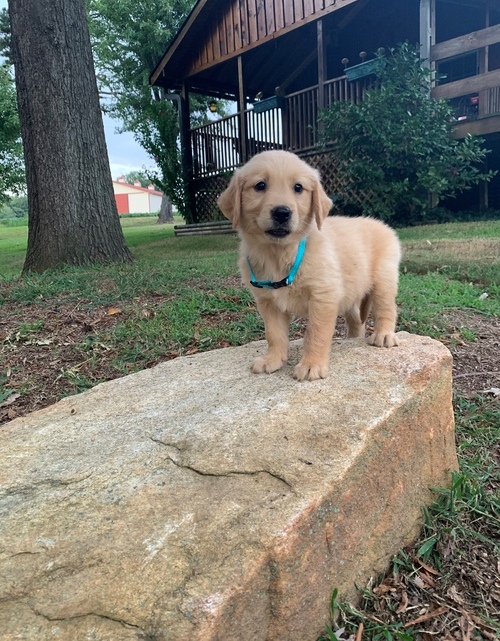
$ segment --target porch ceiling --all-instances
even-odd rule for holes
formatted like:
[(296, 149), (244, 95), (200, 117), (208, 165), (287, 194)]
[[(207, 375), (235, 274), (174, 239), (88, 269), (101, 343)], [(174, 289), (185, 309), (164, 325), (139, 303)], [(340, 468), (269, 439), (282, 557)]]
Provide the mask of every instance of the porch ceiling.
[[(317, 58), (310, 55), (317, 50), (316, 29), (316, 21), (311, 21), (287, 33), (267, 40), (242, 53), (244, 84), (248, 97), (252, 98), (259, 92), (263, 92), (264, 96), (273, 95), (276, 87), (282, 85), (293, 76), (293, 80), (288, 83), (287, 90), (292, 92), (294, 86), (301, 88), (315, 84), (317, 80)], [(149, 79), (155, 84), (171, 90), (180, 90), (184, 81), (188, 82), (191, 91), (222, 98), (234, 98), (238, 93), (237, 55), (229, 56), (193, 75), (187, 76), (187, 69), (189, 64), (192, 45), (203, 36), (202, 7), (181, 39), (182, 30), (178, 36), (178, 44), (160, 74), (161, 61)], [(210, 7), (211, 12), (214, 5), (212, 0)], [(303, 63), (309, 58), (308, 64)], [(222, 3), (224, 0), (214, 0)]]
[[(309, 23), (292, 32), (266, 42), (242, 54), (243, 83), (247, 97), (252, 100), (258, 92), (262, 92), (264, 98), (273, 95), (278, 86), (285, 87), (288, 93), (317, 83), (317, 57), (316, 23)], [(205, 94), (223, 97), (235, 97), (238, 93), (237, 57), (234, 57), (210, 67), (197, 74), (187, 78), (191, 91), (198, 91)], [(181, 88), (180, 78), (174, 88), (169, 84), (170, 89)]]

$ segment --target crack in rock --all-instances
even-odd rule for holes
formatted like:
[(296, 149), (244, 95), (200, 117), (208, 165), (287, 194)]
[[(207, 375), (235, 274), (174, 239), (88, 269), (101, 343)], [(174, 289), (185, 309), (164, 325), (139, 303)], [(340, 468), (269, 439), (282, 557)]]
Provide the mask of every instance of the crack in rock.
[[(211, 472), (177, 461), (172, 456), (168, 455), (166, 460), (170, 460), (177, 468), (188, 470), (200, 476), (219, 478), (227, 478), (233, 476), (255, 476), (259, 474), (264, 474), (268, 475), (284, 484), (287, 488), (293, 492), (294, 490), (293, 486), (282, 476), (276, 473), (266, 469), (248, 470), (227, 470), (223, 472)], [(154, 437), (150, 437), (152, 441), (166, 447), (170, 447), (180, 454), (184, 451), (176, 444), (163, 441)]]
[(179, 468), (188, 470), (200, 476), (220, 478), (227, 478), (233, 476), (255, 476), (260, 474), (264, 474), (268, 475), (284, 484), (289, 490), (293, 491), (293, 486), (283, 477), (275, 473), (265, 469), (251, 470), (229, 470), (222, 472), (210, 472), (196, 468), (191, 465), (180, 463), (170, 456), (168, 456), (168, 459)]
[(72, 616), (64, 617), (50, 616), (32, 607), (33, 612), (37, 615), (52, 623), (57, 622), (68, 622), (89, 617), (95, 617), (99, 619), (107, 620), (119, 624), (128, 629), (137, 630), (140, 635), (141, 641), (155, 641), (155, 638), (147, 633), (139, 626), (117, 617), (113, 617), (107, 614), (102, 614), (94, 612), (89, 612)]

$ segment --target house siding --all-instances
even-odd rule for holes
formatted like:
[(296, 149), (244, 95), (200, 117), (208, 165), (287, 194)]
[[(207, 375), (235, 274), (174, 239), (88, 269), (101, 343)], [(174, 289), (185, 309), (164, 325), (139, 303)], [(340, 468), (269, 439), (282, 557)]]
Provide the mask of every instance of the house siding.
[(358, 0), (237, 0), (232, 2), (220, 13), (211, 15), (207, 25), (207, 36), (201, 40), (191, 59), (186, 75), (190, 76), (205, 68), (238, 54), (245, 50), (272, 38), (277, 37), (309, 21), (353, 3)]

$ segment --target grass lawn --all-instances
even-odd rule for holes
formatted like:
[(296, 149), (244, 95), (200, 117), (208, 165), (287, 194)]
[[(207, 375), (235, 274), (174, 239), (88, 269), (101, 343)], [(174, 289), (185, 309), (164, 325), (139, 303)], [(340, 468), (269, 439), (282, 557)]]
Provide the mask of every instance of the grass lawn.
[[(398, 299), (399, 329), (432, 336), (443, 341), (466, 362), (481, 362), (479, 372), (456, 372), (455, 406), (460, 467), (452, 489), (437, 493), (437, 504), (426, 512), (426, 524), (419, 542), (393, 560), (391, 571), (377, 583), (363, 590), (360, 608), (332, 599), (332, 608), (339, 617), (322, 639), (330, 641), (371, 639), (408, 640), (498, 639), (500, 634), (500, 579), (498, 553), (500, 526), (500, 411), (497, 398), (482, 392), (487, 380), (498, 381), (498, 337), (494, 339), (500, 313), (500, 221), (490, 222), (444, 224), (398, 230), (404, 251)], [(20, 278), (27, 238), (27, 225), (0, 225), (0, 423), (106, 380), (151, 366), (169, 358), (263, 338), (263, 326), (249, 293), (241, 287), (236, 266), (238, 241), (234, 236), (173, 237), (173, 225), (156, 225), (156, 218), (123, 218), (122, 224), (128, 245), (136, 258), (133, 264), (73, 268)], [(302, 334), (303, 324), (299, 319), (292, 327), (292, 335)], [(430, 616), (415, 624), (420, 612)], [(459, 635), (470, 627), (470, 636)]]

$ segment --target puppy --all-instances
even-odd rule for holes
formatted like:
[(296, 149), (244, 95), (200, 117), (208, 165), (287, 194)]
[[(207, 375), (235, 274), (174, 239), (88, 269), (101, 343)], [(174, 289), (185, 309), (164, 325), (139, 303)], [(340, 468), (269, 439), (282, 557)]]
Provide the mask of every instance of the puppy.
[(294, 376), (298, 381), (322, 379), (327, 375), (331, 345), (338, 314), (345, 317), (349, 337), (365, 337), (365, 320), (371, 308), (375, 330), (368, 340), (371, 345), (389, 347), (396, 346), (395, 326), (397, 313), (395, 299), (397, 293), (400, 246), (396, 234), (382, 222), (368, 218), (327, 217), (333, 204), (322, 188), (318, 172), (291, 152), (274, 150), (260, 153), (235, 172), (227, 189), (219, 196), (218, 205), (241, 238), (239, 265), (243, 281), (251, 291), (264, 322), (268, 349), (266, 354), (255, 359), (252, 366), (253, 373), (271, 373), (281, 368), (288, 356), (289, 326), (292, 314), (308, 318), (302, 357), (294, 369)]

